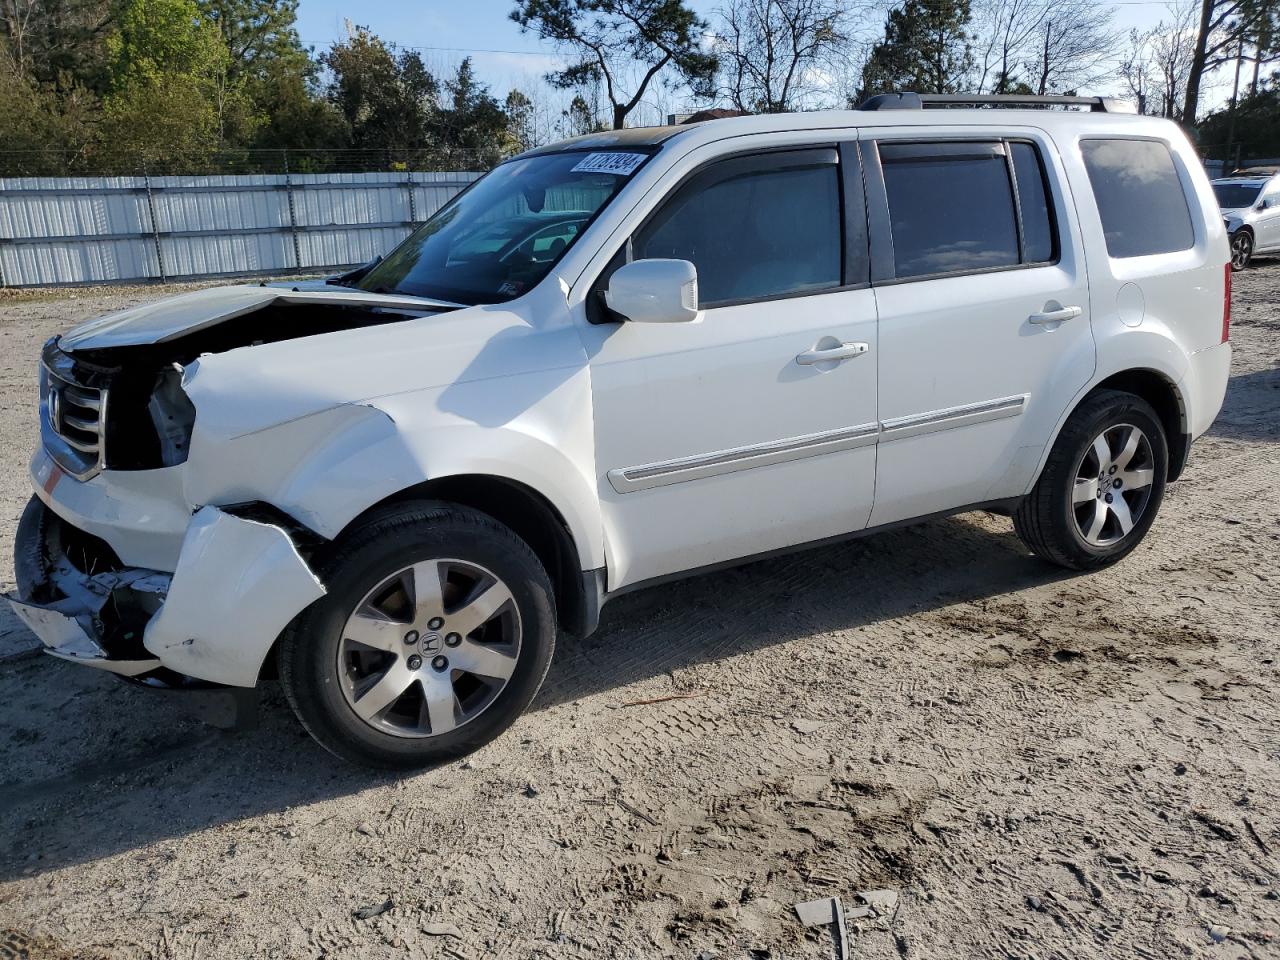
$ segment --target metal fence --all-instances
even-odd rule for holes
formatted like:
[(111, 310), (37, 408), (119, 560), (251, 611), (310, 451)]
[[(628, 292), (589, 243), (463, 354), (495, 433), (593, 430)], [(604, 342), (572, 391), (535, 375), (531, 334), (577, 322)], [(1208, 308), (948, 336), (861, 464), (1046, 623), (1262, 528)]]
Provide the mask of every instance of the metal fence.
[(473, 172), (393, 172), (379, 173), (267, 174), (247, 175), (0, 178), (0, 286), (33, 286), (323, 271), (365, 262), (395, 245), (414, 227), (482, 174)]

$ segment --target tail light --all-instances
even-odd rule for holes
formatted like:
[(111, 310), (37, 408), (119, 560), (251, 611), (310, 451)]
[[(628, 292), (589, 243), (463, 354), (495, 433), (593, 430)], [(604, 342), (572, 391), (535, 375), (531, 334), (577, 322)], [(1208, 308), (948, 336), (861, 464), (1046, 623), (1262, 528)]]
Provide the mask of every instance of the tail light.
[(1232, 278), (1232, 267), (1229, 261), (1224, 268), (1224, 293), (1222, 327), (1221, 342), (1226, 343), (1229, 339), (1231, 312)]

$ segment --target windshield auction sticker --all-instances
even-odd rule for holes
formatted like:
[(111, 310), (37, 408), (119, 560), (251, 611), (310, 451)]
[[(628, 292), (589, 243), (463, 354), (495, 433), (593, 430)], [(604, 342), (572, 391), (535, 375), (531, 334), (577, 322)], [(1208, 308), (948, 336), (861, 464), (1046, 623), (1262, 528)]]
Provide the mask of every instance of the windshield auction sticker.
[(600, 152), (589, 154), (569, 171), (572, 172), (605, 173), (621, 176), (630, 175), (644, 160), (647, 154), (624, 152)]

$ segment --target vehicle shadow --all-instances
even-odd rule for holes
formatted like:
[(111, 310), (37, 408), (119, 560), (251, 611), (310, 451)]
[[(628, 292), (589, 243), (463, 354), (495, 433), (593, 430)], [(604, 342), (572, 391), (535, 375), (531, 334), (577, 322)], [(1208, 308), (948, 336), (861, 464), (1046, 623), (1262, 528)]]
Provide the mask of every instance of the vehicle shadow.
[(1209, 435), (1235, 440), (1273, 442), (1280, 441), (1280, 366), (1232, 376), (1229, 381), (1223, 407), (1209, 431)]
[[(226, 823), (340, 798), (401, 778), (343, 764), (311, 742), (276, 691), (267, 690), (258, 728), (228, 735), (189, 719), (174, 697), (118, 684), (102, 674), (42, 657), (0, 666), (0, 730), (0, 880), (14, 879), (147, 847)], [(547, 681), (529, 716), (512, 735), (537, 740), (540, 711), (639, 681), (776, 645), (803, 644), (810, 638), (1051, 582), (1070, 575), (1032, 558), (1011, 533), (969, 515), (929, 522), (628, 594), (607, 605), (600, 631), (583, 641), (564, 637)]]

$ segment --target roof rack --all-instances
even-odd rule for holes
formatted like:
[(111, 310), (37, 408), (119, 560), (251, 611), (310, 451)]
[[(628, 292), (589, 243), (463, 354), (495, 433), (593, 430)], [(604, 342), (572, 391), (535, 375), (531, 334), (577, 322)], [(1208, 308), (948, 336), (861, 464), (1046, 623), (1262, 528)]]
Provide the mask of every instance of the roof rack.
[(915, 93), (893, 93), (873, 96), (864, 101), (858, 109), (867, 111), (908, 109), (981, 107), (988, 108), (1045, 108), (1061, 106), (1087, 106), (1091, 112), (1118, 113), (1137, 113), (1133, 104), (1107, 97), (1012, 95), (925, 94)]

